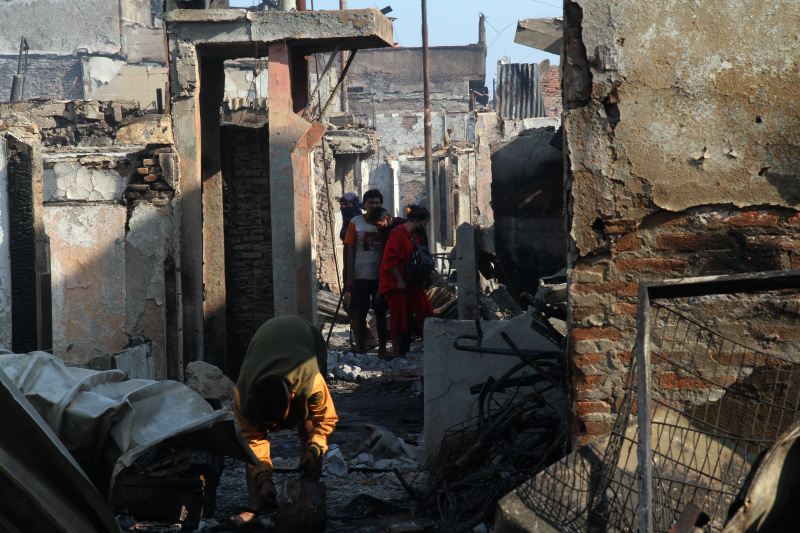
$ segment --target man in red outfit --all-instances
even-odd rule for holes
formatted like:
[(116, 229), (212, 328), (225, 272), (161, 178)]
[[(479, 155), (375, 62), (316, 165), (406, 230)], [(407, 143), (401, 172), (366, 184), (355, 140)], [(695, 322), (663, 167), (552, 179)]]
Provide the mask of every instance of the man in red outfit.
[(416, 237), (416, 232), (425, 229), (430, 220), (430, 213), (423, 207), (409, 206), (407, 221), (393, 229), (386, 243), (380, 270), (380, 291), (389, 305), (391, 314), (392, 357), (404, 356), (400, 348), (403, 337), (409, 335), (408, 320), (408, 310), (412, 311), (421, 332), (424, 327), (424, 320), (433, 316), (433, 310), (424, 288), (418, 285), (411, 284), (406, 281), (403, 266), (409, 262), (415, 243), (419, 242)]

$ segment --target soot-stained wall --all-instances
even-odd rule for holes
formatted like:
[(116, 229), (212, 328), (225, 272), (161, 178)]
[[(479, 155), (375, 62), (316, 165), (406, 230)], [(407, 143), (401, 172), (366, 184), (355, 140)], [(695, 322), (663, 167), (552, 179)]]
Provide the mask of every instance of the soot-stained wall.
[(237, 375), (251, 337), (262, 324), (274, 315), (269, 173), (268, 127), (256, 128), (225, 125), (221, 128), (224, 215), (228, 340), (224, 372), (231, 377)]

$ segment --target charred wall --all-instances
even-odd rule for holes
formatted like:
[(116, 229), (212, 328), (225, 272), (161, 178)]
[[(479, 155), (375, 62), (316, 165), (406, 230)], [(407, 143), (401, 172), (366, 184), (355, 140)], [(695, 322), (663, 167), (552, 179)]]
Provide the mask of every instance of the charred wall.
[[(631, 361), (636, 330), (638, 283), (658, 279), (794, 268), (800, 267), (799, 233), (800, 103), (796, 96), (800, 65), (786, 60), (800, 53), (792, 5), (785, 3), (756, 4), (715, 1), (680, 5), (664, 0), (655, 0), (643, 12), (640, 2), (585, 0), (565, 4), (564, 56), (562, 60), (564, 90), (570, 322), (569, 353), (573, 364), (575, 436), (583, 444), (610, 429)], [(723, 309), (721, 315), (711, 310), (700, 318), (726, 330), (758, 329), (750, 339), (787, 340), (800, 337), (791, 313), (776, 313), (776, 330), (768, 334), (765, 317), (735, 314)], [(771, 37), (742, 40), (742, 35)]]
[(252, 336), (263, 323), (274, 315), (270, 194), (268, 127), (254, 128), (230, 125), (222, 125), (221, 130), (222, 173), (224, 184), (223, 195), (228, 336), (227, 353), (224, 371), (228, 376), (236, 376)]
[(510, 286), (517, 295), (521, 292), (536, 293), (539, 277), (553, 274), (566, 267), (566, 252), (563, 213), (563, 164), (561, 151), (550, 146), (549, 142), (555, 133), (555, 128), (549, 127), (526, 132), (510, 141), (492, 143), (492, 202), (495, 224), (496, 253)]
[[(83, 98), (83, 83), (81, 61), (80, 57), (39, 56), (29, 57), (23, 92), (23, 99), (48, 98), (67, 98), (78, 99)], [(18, 64), (18, 55), (0, 56), (0, 101), (6, 101), (10, 99), (13, 76), (17, 74)]]

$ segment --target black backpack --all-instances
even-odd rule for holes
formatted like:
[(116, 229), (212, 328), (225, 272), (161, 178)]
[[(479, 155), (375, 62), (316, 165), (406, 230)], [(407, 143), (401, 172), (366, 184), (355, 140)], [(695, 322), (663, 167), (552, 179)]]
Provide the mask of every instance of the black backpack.
[(411, 284), (418, 285), (423, 285), (427, 282), (430, 275), (434, 269), (434, 260), (427, 246), (423, 245), (418, 245), (415, 237), (411, 237), (413, 248), (410, 261), (404, 265), (404, 270), (406, 281)]

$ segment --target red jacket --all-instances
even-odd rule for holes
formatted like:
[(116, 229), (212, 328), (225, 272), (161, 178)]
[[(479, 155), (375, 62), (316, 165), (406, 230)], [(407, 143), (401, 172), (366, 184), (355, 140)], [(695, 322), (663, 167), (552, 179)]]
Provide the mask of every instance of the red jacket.
[[(380, 280), (379, 284), (381, 292), (385, 293), (391, 290), (397, 290), (396, 277), (392, 274), (391, 269), (396, 266), (398, 267), (402, 278), (405, 282), (405, 276), (403, 266), (410, 261), (413, 249), (412, 238), (412, 234), (406, 229), (405, 225), (398, 225), (390, 234), (384, 249), (384, 253), (380, 269)], [(417, 244), (419, 244), (419, 239), (417, 238)]]

